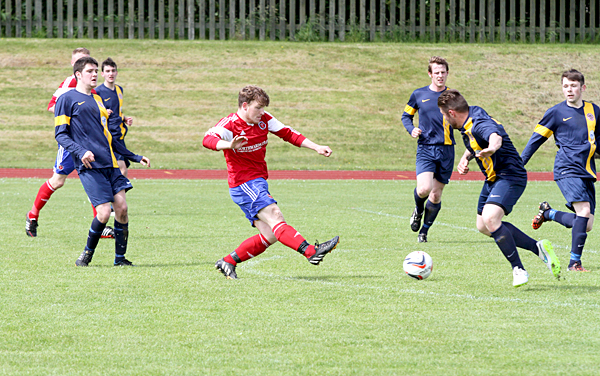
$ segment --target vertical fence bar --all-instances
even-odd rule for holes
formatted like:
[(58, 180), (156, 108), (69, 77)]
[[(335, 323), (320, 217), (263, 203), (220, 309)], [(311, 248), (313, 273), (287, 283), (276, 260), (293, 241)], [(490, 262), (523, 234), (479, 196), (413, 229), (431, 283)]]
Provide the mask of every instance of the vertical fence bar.
[(575, 33), (576, 33), (575, 24), (576, 4), (575, 0), (571, 0), (570, 3), (570, 8), (569, 12), (570, 16), (569, 27), (569, 42), (574, 43), (576, 38)]
[(209, 32), (209, 40), (214, 40), (215, 38), (215, 0), (209, 0), (209, 22), (208, 26)]
[(376, 18), (375, 14), (376, 14), (375, 0), (370, 0), (370, 18), (369, 16), (370, 22), (370, 41), (374, 41), (376, 36)]
[(134, 30), (135, 10), (135, 1), (130, 0), (129, 2), (128, 0), (128, 23), (127, 21), (128, 29), (128, 39), (134, 39), (135, 35)]
[(74, 0), (67, 0), (67, 38), (73, 38), (74, 34)]
[(32, 0), (25, 0), (25, 35), (28, 39), (29, 38), (31, 37), (32, 29)]
[(346, 21), (346, 0), (339, 0), (339, 26), (338, 37), (341, 42), (345, 41)]
[(399, 18), (399, 34), (403, 40), (407, 33), (406, 22), (406, 0), (400, 0), (399, 7), (400, 7)]
[(559, 42), (564, 44), (565, 40), (566, 23), (565, 8), (565, 0), (560, 0), (559, 9), (560, 20), (559, 27), (560, 33), (559, 38)]
[[(184, 39), (185, 35), (185, 7), (184, 0), (179, 0), (178, 3), (177, 13), (178, 31), (178, 39), (180, 40)], [(219, 14), (219, 18), (223, 17), (222, 16), (220, 12)], [(224, 0), (220, 0), (220, 2), (222, 1)]]
[(397, 12), (396, 7), (396, 0), (390, 0), (389, 21), (390, 26), (389, 31), (389, 36), (391, 40), (394, 40), (397, 28), (397, 24), (396, 15)]
[(476, 15), (475, 4), (475, 0), (469, 0), (469, 43), (474, 43), (475, 41), (475, 33), (476, 18), (475, 13)]
[(505, 43), (506, 39), (506, 22), (507, 24), (506, 15), (506, 7), (501, 5), (500, 8), (500, 39), (501, 43)]
[[(236, 33), (235, 27), (236, 13), (236, 9), (235, 0), (230, 0), (229, 5), (229, 38), (231, 39), (235, 39)], [(271, 3), (274, 3), (274, 0), (271, 0)]]
[(187, 0), (187, 16), (188, 36), (188, 40), (194, 40), (195, 38), (195, 0)]
[(77, 3), (77, 38), (81, 39), (82, 37), (83, 39), (84, 21), (84, 4), (85, 0), (78, 0)]
[(596, 6), (597, 6), (596, 2), (592, 1), (591, 0), (590, 9), (590, 25), (589, 23), (590, 31), (590, 40), (592, 43), (596, 41)]
[(546, 0), (545, 2), (544, 0), (540, 2), (540, 8), (539, 27), (539, 42), (543, 44), (546, 40)]
[[(168, 28), (169, 34), (168, 38), (171, 39), (175, 39), (175, 1), (177, 0), (168, 0)], [(214, 0), (210, 0), (213, 5), (213, 7), (214, 7)], [(214, 18), (214, 8), (213, 9), (212, 17), (213, 16)]]
[(330, 0), (329, 3), (329, 41), (333, 43), (335, 36), (335, 19), (336, 1), (334, 0)]
[(198, 28), (199, 39), (204, 40), (206, 37), (206, 1), (204, 0), (197, 0), (198, 7), (199, 11), (199, 30)]
[(107, 35), (109, 39), (114, 39), (114, 25), (115, 15), (114, 0), (108, 0), (107, 8), (108, 16), (109, 14), (108, 21), (108, 26)]
[(419, 21), (419, 40), (424, 41), (426, 29), (426, 1), (424, 0), (420, 0)]
[(436, 37), (436, 2), (435, 0), (430, 2), (429, 17), (429, 25), (430, 41), (435, 43)]
[(526, 0), (521, 0), (520, 3), (520, 12), (519, 16), (520, 22), (519, 20), (520, 34), (520, 38), (519, 38), (521, 42), (526, 42), (526, 30), (525, 26), (526, 22), (525, 14), (526, 6)]
[(100, 0), (99, 2), (98, 0), (98, 25), (97, 30), (98, 28), (97, 35), (98, 39), (103, 39), (104, 37), (104, 30), (105, 26), (104, 21), (104, 1)]
[(118, 39), (124, 39), (125, 17), (124, 4), (124, 0), (118, 0), (117, 6), (118, 18), (117, 22), (118, 22), (117, 28), (118, 30)]
[(485, 40), (485, 32), (486, 18), (485, 14), (486, 6), (485, 7), (486, 1), (484, 0), (480, 0), (479, 3), (480, 8), (479, 9), (479, 42), (484, 44)]
[(5, 25), (5, 35), (8, 39), (9, 38), (13, 36), (12, 29), (12, 0), (6, 0), (5, 5), (6, 20)]
[(360, 32), (361, 34), (365, 32), (366, 30), (366, 0), (360, 0), (360, 4), (359, 5), (360, 9), (359, 12), (360, 16), (359, 23)]
[(19, 38), (21, 37), (22, 29), (22, 5), (21, 0), (15, 0), (15, 37)]
[(145, 0), (138, 0), (138, 18), (137, 16), (138, 23), (137, 27), (138, 35), (138, 39), (143, 40), (145, 36)]
[(94, 0), (88, 0), (87, 5), (87, 24), (88, 32), (87, 34), (89, 39), (93, 39), (94, 37), (94, 12), (93, 8), (94, 4)]
[(556, 0), (550, 0), (550, 9), (549, 30), (549, 39), (550, 43), (554, 43), (556, 38), (556, 6)]
[[(47, 38), (52, 38), (53, 36), (53, 1), (51, 0), (47, 0), (46, 3), (46, 34)], [(62, 11), (62, 8), (58, 8), (59, 11)], [(11, 0), (6, 0), (9, 1)]]
[[(290, 0), (289, 5), (289, 37), (291, 41), (295, 40), (296, 28), (296, 1), (294, 0)], [(335, 0), (331, 0), (332, 1), (335, 5)], [(332, 19), (331, 22), (334, 22), (334, 19)]]
[(465, 17), (466, 9), (466, 1), (464, 0), (459, 0), (459, 39), (463, 44), (466, 40), (466, 15)]
[(442, 41), (446, 40), (446, 10), (445, 12), (446, 4), (446, 0), (440, 0), (439, 22), (439, 35), (438, 40)]
[[(355, 32), (357, 21), (356, 4), (356, 0), (350, 0), (349, 23), (350, 28), (351, 32)], [(396, 0), (391, 0), (394, 1)]]
[(225, 0), (219, 0), (218, 24), (219, 28), (219, 39), (222, 40), (226, 40), (225, 27), (226, 21), (225, 23), (226, 13), (225, 4)]
[(529, 29), (530, 43), (535, 43), (536, 39), (536, 0), (530, 0), (530, 9), (529, 15), (530, 19), (529, 24)]
[(156, 7), (155, 0), (149, 0), (148, 3), (148, 35), (149, 39), (155, 39), (156, 37), (156, 30), (155, 11)]
[(456, 0), (450, 0), (449, 11), (449, 21), (448, 25), (449, 31), (449, 40), (450, 42), (454, 42), (456, 37)]
[[(255, 0), (250, 0), (249, 5), (248, 13), (249, 23), (249, 37), (250, 41), (255, 39), (256, 27), (256, 9)], [(290, 4), (290, 8), (292, 7)]]
[(36, 36), (41, 36), (43, 31), (42, 28), (42, 21), (43, 17), (42, 12), (42, 0), (35, 0), (34, 13), (35, 27), (34, 31), (35, 31)]
[(585, 41), (586, 33), (585, 29), (586, 23), (585, 24), (586, 5), (586, 1), (584, 0), (580, 0), (579, 25), (580, 41), (583, 42)]
[(266, 17), (265, 0), (259, 0), (259, 39), (260, 41), (264, 41), (266, 36)]
[[(286, 40), (286, 19), (287, 21), (286, 14), (286, 0), (280, 0), (279, 19), (279, 40)], [(324, 36), (324, 0), (320, 0), (323, 11), (321, 14), (321, 31)]]
[(301, 28), (305, 25), (306, 21), (306, 0), (299, 0), (299, 28)]
[(488, 41), (493, 43), (494, 41), (495, 43), (495, 0), (489, 0), (488, 5), (488, 18), (487, 22), (489, 34), (488, 32)]
[(514, 43), (516, 39), (516, 9), (515, 0), (510, 0), (510, 27), (509, 25), (510, 41)]
[[(165, 9), (165, 0), (158, 0), (158, 38), (162, 41), (165, 37), (165, 15), (164, 13)], [(202, 3), (204, 3), (204, 0), (201, 0)]]
[[(270, 39), (272, 41), (276, 40), (276, 7), (277, 5), (276, 0), (270, 0), (269, 12), (269, 16), (270, 30), (269, 29)], [(314, 0), (311, 0), (311, 13), (313, 13), (311, 18), (314, 18)]]
[(385, 40), (386, 30), (386, 0), (379, 0), (379, 21), (380, 26), (379, 28), (380, 34), (380, 38), (383, 42)]

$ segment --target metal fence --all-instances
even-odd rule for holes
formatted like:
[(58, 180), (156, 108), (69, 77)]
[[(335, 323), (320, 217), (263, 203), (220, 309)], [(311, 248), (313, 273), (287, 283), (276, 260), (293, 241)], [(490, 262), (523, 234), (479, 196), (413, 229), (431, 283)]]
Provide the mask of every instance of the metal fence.
[(147, 39), (209, 39), (331, 41), (413, 41), (485, 43), (494, 42), (558, 43), (596, 43), (600, 42), (599, 13), (599, 0), (0, 0), (0, 37)]

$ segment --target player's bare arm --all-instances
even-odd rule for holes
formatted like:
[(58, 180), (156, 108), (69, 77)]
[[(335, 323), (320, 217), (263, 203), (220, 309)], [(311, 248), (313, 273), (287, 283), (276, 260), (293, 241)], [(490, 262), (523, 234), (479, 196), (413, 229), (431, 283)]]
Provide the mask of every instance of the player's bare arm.
[(481, 150), (478, 156), (483, 158), (488, 157), (494, 154), (502, 145), (502, 137), (496, 133), (492, 133), (488, 141), (488, 147), (484, 149)]
[(238, 149), (244, 146), (248, 143), (248, 141), (247, 137), (238, 135), (239, 136), (236, 136), (230, 141), (223, 140), (219, 140), (216, 145), (216, 149), (218, 150), (233, 149)]
[(309, 148), (326, 157), (328, 157), (332, 154), (332, 150), (327, 146), (319, 145), (313, 142), (306, 138), (302, 141), (301, 147)]
[(457, 166), (457, 171), (462, 175), (467, 174), (469, 171), (469, 167), (468, 165), (470, 161), (471, 152), (469, 150), (465, 150), (465, 152), (461, 158), (460, 162)]

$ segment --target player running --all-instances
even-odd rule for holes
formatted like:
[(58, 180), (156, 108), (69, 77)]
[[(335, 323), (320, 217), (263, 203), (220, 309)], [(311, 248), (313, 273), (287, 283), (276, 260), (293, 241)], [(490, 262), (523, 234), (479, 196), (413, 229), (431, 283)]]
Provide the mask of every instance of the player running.
[(237, 279), (236, 265), (262, 253), (270, 246), (278, 241), (301, 254), (313, 265), (319, 265), (327, 253), (331, 252), (339, 243), (339, 236), (320, 244), (310, 245), (296, 229), (287, 224), (276, 202), (270, 194), (268, 188), (268, 173), (265, 158), (268, 134), (272, 133), (295, 146), (309, 148), (326, 157), (333, 153), (329, 147), (316, 144), (298, 132), (280, 122), (265, 110), (271, 100), (264, 90), (256, 86), (247, 86), (240, 90), (238, 97), (238, 110), (224, 118), (206, 132), (203, 142), (204, 147), (216, 151), (223, 150), (227, 166), (230, 197), (242, 210), (252, 226), (257, 228), (260, 233), (246, 240), (235, 250), (216, 263), (215, 268), (229, 279)]
[[(52, 195), (54, 193), (64, 185), (68, 175), (74, 171), (75, 167), (69, 152), (59, 144), (52, 177), (41, 185), (36, 196), (31, 211), (26, 214), (26, 234), (31, 237), (36, 237), (37, 233), (39, 214), (41, 210), (46, 204)], [(53, 95), (46, 109), (54, 114), (55, 105), (58, 98), (65, 93), (75, 88), (77, 84), (75, 75), (71, 75), (64, 80)], [(76, 48), (72, 53), (71, 65), (73, 66), (77, 60), (83, 57), (87, 57), (91, 54), (87, 48)], [(106, 226), (101, 235), (102, 238), (114, 238), (114, 232), (111, 226)], [(97, 215), (96, 210), (92, 205), (94, 218)]]
[(470, 106), (458, 91), (450, 89), (440, 95), (438, 105), (445, 118), (454, 129), (459, 129), (463, 137), (466, 149), (457, 167), (459, 174), (469, 173), (469, 161), (475, 158), (486, 179), (478, 201), (477, 227), (480, 232), (493, 238), (513, 269), (513, 286), (518, 287), (528, 283), (528, 274), (520, 259), (517, 247), (528, 250), (539, 256), (557, 279), (560, 279), (560, 263), (553, 250), (551, 243), (547, 240), (536, 241), (508, 222), (503, 222), (502, 218), (510, 213), (525, 189), (527, 182), (527, 172), (519, 155), (502, 125), (490, 117), (485, 110), (476, 106)]
[(600, 109), (597, 105), (581, 100), (586, 87), (583, 74), (576, 70), (564, 71), (561, 77), (563, 94), (566, 100), (548, 109), (537, 126), (522, 154), (523, 163), (526, 164), (542, 144), (553, 134), (557, 148), (554, 165), (554, 179), (567, 202), (566, 206), (575, 213), (562, 212), (551, 208), (547, 201), (543, 201), (540, 205), (538, 214), (534, 217), (532, 227), (537, 230), (545, 221), (554, 221), (572, 230), (572, 245), (568, 270), (586, 272), (588, 271), (582, 266), (581, 259), (588, 232), (592, 230), (596, 203), (595, 194), (596, 169), (593, 157), (597, 147), (598, 128), (596, 122), (600, 115)]
[[(437, 105), (437, 101), (441, 93), (447, 90), (446, 84), (449, 68), (446, 60), (438, 56), (434, 56), (429, 59), (428, 72), (432, 84), (416, 90), (412, 93), (402, 115), (402, 123), (411, 136), (418, 139), (416, 162), (417, 186), (414, 191), (414, 197), (416, 206), (410, 218), (411, 229), (415, 232), (419, 231), (418, 242), (427, 242), (427, 234), (441, 208), (441, 197), (445, 186), (449, 183), (454, 165), (455, 154), (453, 129), (444, 120)], [(419, 117), (418, 127), (413, 126), (413, 117), (418, 111)], [(422, 228), (420, 222), (424, 219)]]

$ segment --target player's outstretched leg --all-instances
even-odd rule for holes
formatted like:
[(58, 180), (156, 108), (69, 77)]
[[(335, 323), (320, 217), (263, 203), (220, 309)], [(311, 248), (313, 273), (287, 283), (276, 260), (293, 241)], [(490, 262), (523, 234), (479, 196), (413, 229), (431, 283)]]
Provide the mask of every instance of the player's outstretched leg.
[(276, 224), (272, 229), (273, 233), (279, 242), (286, 246), (295, 250), (306, 257), (313, 265), (319, 265), (325, 255), (332, 251), (336, 247), (339, 242), (339, 237), (337, 236), (326, 242), (320, 244), (310, 245), (298, 231), (284, 221)]
[(549, 240), (544, 239), (537, 242), (536, 244), (539, 251), (539, 257), (546, 265), (553, 274), (555, 278), (560, 279), (561, 267), (560, 262), (558, 258), (553, 250), (553, 246)]
[(539, 229), (544, 222), (549, 221), (551, 220), (547, 218), (546, 218), (544, 214), (548, 211), (552, 209), (551, 208), (548, 202), (544, 201), (540, 203), (539, 208), (538, 214), (533, 218), (532, 225), (533, 229), (535, 230)]
[(237, 275), (235, 271), (237, 264), (246, 261), (263, 253), (271, 244), (263, 234), (257, 234), (247, 239), (235, 250), (215, 264), (215, 268), (225, 275), (226, 278), (231, 279), (238, 279)]
[(314, 247), (315, 251), (314, 255), (308, 258), (308, 261), (314, 265), (318, 265), (323, 260), (324, 256), (336, 248), (339, 243), (339, 236), (336, 236), (330, 240), (323, 243), (316, 243)]
[(215, 267), (218, 271), (219, 271), (228, 279), (238, 279), (236, 272), (235, 273), (236, 266), (224, 261), (224, 259), (221, 259), (216, 262)]
[(26, 216), (26, 234), (31, 237), (36, 237), (37, 235), (37, 231), (38, 223), (37, 219), (29, 218), (29, 212)]

